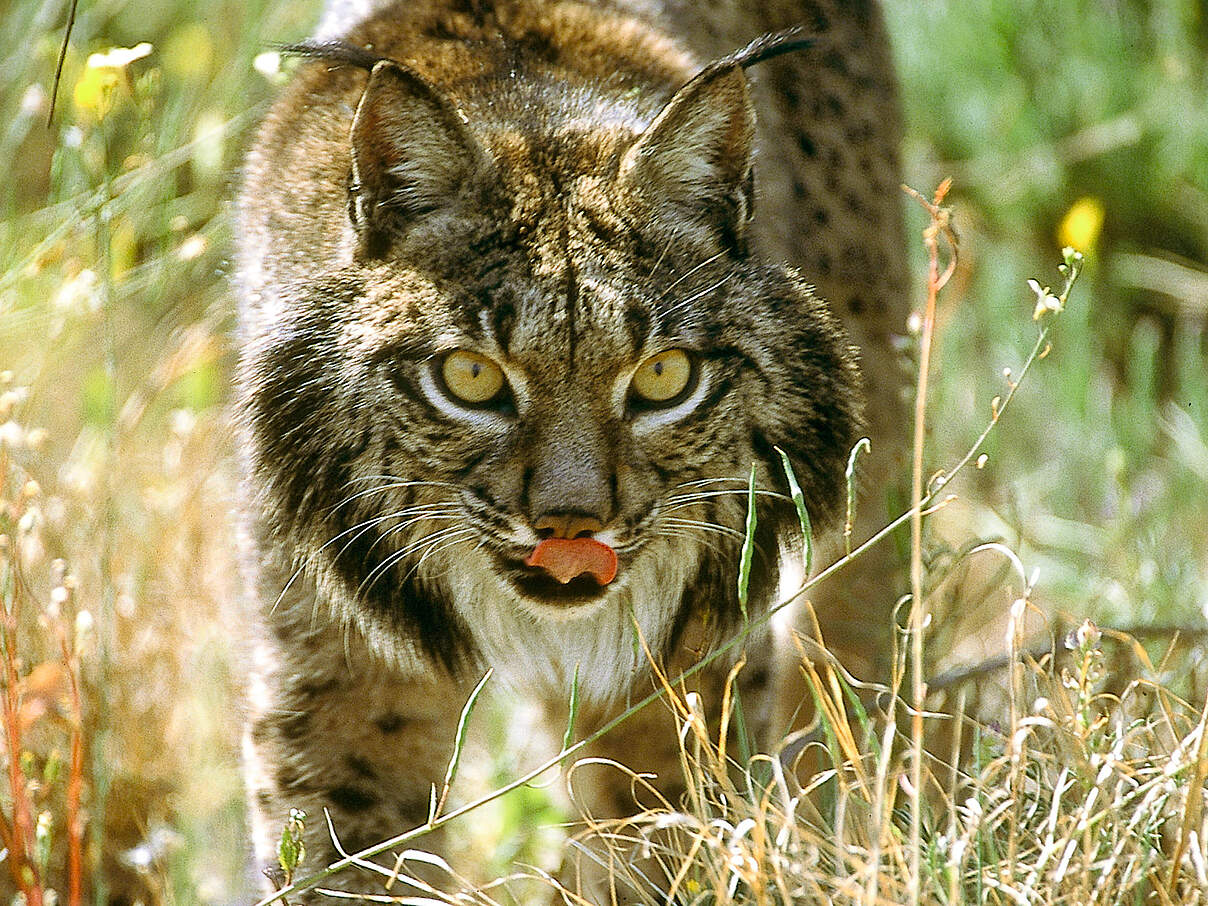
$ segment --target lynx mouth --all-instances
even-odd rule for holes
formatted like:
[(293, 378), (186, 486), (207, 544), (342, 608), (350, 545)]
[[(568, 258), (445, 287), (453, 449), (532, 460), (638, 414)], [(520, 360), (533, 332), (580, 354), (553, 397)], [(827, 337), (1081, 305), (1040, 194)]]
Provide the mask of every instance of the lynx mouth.
[(607, 586), (601, 585), (590, 575), (581, 575), (565, 583), (560, 582), (543, 570), (524, 567), (512, 571), (509, 577), (516, 590), (524, 596), (542, 603), (563, 606), (574, 606), (599, 600), (606, 592)]
[(564, 582), (554, 576), (543, 567), (528, 565), (523, 561), (498, 552), (496, 558), (506, 579), (520, 596), (542, 604), (563, 607), (573, 607), (599, 601), (605, 596), (610, 586), (602, 583), (590, 572), (585, 572)]

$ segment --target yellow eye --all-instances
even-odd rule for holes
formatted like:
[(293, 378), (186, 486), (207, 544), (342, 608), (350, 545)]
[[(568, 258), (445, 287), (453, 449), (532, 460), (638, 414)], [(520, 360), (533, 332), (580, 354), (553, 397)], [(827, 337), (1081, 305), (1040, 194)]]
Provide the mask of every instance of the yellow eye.
[(659, 403), (667, 402), (681, 393), (687, 386), (692, 375), (692, 362), (683, 350), (673, 349), (652, 356), (640, 365), (633, 375), (631, 386), (638, 397), (648, 402)]
[(445, 357), (441, 373), (445, 386), (457, 399), (469, 403), (478, 404), (490, 401), (499, 393), (504, 384), (504, 376), (500, 367), (487, 358), (476, 353), (465, 350), (456, 350)]

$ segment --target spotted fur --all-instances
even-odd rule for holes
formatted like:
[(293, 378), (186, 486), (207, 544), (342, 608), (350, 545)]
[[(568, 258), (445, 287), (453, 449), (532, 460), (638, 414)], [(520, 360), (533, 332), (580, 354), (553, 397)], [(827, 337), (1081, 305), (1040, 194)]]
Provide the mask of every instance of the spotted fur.
[[(844, 465), (862, 426), (857, 360), (841, 325), (799, 272), (762, 253), (756, 122), (762, 111), (744, 68), (805, 42), (786, 35), (704, 63), (666, 29), (682, 12), (669, 7), (661, 27), (644, 6), (525, 0), (415, 0), (386, 6), (346, 31), (331, 25), (270, 113), (249, 157), (240, 206), (241, 355), (238, 399), (248, 470), (245, 542), (249, 581), (262, 615), (248, 743), (258, 853), (271, 864), (273, 835), (291, 806), (330, 814), (347, 850), (422, 821), (430, 786), (442, 776), (454, 719), (469, 684), (491, 666), (520, 694), (560, 702), (578, 668), (589, 724), (651, 681), (634, 632), (667, 664), (686, 664), (726, 638), (742, 620), (736, 582), (751, 465), (761, 488), (750, 609), (768, 607), (798, 533), (777, 451), (788, 454), (816, 527), (832, 526), (841, 504)], [(543, 517), (585, 518), (620, 560), (616, 580), (601, 590), (585, 578), (560, 589), (521, 562), (541, 538)], [(460, 348), (499, 363), (507, 393), (485, 405), (467, 405), (444, 386), (440, 363)], [(684, 349), (695, 365), (689, 386), (665, 406), (635, 398), (629, 380), (643, 360), (666, 349)], [(321, 821), (311, 821), (312, 868), (334, 852)], [(876, 11), (839, 7), (877, 38)], [(894, 217), (865, 231), (897, 229)]]

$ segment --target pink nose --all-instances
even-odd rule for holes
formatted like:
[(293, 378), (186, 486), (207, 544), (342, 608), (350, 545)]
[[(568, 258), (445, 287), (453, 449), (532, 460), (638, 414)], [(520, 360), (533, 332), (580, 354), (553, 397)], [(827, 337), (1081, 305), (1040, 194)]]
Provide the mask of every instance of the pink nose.
[(540, 535), (545, 538), (572, 539), (583, 537), (589, 537), (603, 529), (603, 525), (600, 520), (592, 516), (573, 513), (550, 513), (542, 516), (536, 520), (535, 527)]

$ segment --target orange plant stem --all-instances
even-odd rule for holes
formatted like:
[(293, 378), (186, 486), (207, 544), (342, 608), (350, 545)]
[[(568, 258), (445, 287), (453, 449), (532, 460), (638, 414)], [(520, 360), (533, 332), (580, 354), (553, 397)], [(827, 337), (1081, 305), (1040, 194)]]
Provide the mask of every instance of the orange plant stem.
[(67, 789), (66, 813), (68, 836), (68, 906), (81, 906), (83, 866), (82, 856), (84, 825), (80, 807), (84, 765), (82, 706), (79, 688), (78, 666), (69, 649), (65, 633), (61, 638), (62, 660), (68, 674), (70, 684), (72, 712), (71, 729), (71, 758)]
[[(19, 606), (23, 592), (21, 577), (15, 560), (9, 559), (13, 588), (12, 600), (4, 603), (4, 613), (0, 621), (0, 645), (4, 650), (4, 683), (3, 706), (0, 718), (3, 722), (8, 759), (8, 775), (12, 805), (12, 820), (0, 822), (8, 855), (7, 862), (16, 887), (25, 895), (28, 906), (43, 906), (42, 889), (36, 866), (29, 859), (29, 842), (34, 838), (28, 789), (20, 763), (22, 747), (19, 714), (18, 672), (16, 655)], [(9, 499), (9, 457), (0, 454), (0, 498)]]
[(8, 771), (13, 810), (8, 862), (15, 884), (25, 895), (28, 906), (43, 906), (42, 890), (37, 868), (29, 859), (29, 843), (34, 837), (26, 780), (20, 765), (21, 742), (19, 721), (18, 674), (14, 649), (16, 636), (16, 616), (11, 610), (5, 614), (3, 631), (5, 682), (3, 712), (3, 720), (8, 753)]

